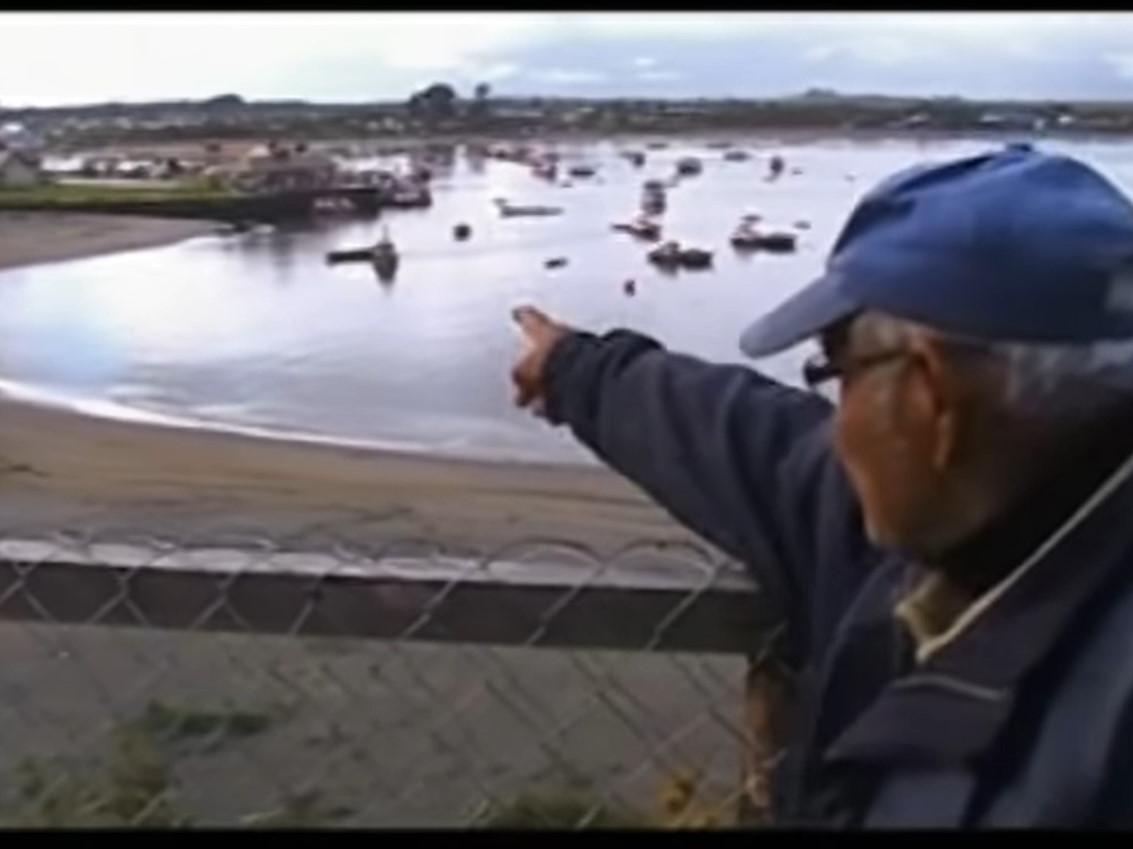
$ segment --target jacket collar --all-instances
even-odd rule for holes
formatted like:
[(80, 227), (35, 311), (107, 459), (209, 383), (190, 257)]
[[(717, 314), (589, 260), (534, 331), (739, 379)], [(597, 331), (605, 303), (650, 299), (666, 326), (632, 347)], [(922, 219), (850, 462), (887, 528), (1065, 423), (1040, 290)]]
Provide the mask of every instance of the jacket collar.
[(1116, 471), (1079, 510), (1090, 509), (1075, 525), (1071, 521), (1030, 559), (987, 594), (982, 607), (968, 612), (946, 641), (910, 674), (887, 685), (869, 708), (838, 737), (825, 753), (826, 762), (851, 761), (923, 763), (959, 763), (985, 750), (997, 736), (1011, 712), (1019, 679), (1048, 653), (1082, 607), (1115, 571), (1127, 565), (1125, 556), (1133, 546), (1133, 525), (1128, 518), (1133, 507), (1133, 458)]

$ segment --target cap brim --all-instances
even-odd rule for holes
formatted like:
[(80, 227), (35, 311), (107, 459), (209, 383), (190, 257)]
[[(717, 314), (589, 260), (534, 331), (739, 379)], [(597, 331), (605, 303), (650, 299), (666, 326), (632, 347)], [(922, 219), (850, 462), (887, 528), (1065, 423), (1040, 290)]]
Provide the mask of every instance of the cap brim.
[(860, 305), (847, 298), (836, 275), (828, 274), (816, 280), (773, 310), (752, 323), (741, 335), (740, 348), (748, 357), (757, 358), (780, 352), (818, 334), (828, 327), (850, 316), (861, 309)]

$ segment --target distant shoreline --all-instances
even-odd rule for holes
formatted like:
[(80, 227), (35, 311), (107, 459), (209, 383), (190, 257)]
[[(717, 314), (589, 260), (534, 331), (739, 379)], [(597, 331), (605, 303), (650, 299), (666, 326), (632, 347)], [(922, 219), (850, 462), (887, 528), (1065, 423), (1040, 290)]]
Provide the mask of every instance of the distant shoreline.
[[(408, 150), (428, 145), (505, 144), (541, 145), (613, 143), (642, 146), (651, 140), (673, 144), (681, 141), (728, 140), (738, 143), (746, 142), (794, 144), (823, 140), (917, 142), (963, 139), (984, 140), (992, 143), (1026, 137), (1040, 143), (1045, 139), (1105, 140), (1128, 138), (1128, 134), (1073, 128), (1048, 129), (1040, 132), (1021, 129), (927, 129), (914, 131), (889, 128), (799, 127), (722, 128), (709, 126), (701, 128), (642, 130), (588, 130), (568, 131), (556, 128), (545, 132), (517, 134), (467, 131), (405, 135), (358, 136), (346, 135), (309, 140), (318, 149), (351, 146)], [(77, 147), (69, 151), (71, 156), (140, 155), (190, 157), (200, 154), (208, 144), (219, 144), (230, 158), (236, 159), (262, 144), (267, 134), (253, 134), (246, 137), (203, 137), (199, 139), (131, 140)]]
[(123, 251), (162, 246), (213, 232), (218, 223), (200, 220), (56, 212), (5, 212), (0, 212), (0, 270), (90, 257)]

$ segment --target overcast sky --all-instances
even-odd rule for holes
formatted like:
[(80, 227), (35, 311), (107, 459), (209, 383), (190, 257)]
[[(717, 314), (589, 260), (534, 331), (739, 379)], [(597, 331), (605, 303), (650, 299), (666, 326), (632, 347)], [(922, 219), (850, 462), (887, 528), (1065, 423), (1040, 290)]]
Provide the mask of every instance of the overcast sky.
[(482, 80), (500, 95), (633, 96), (779, 96), (821, 86), (842, 92), (1068, 99), (1125, 99), (1133, 96), (1133, 13), (638, 13), (74, 13), (0, 13), (0, 106), (13, 106), (207, 97), (232, 91), (250, 99), (299, 98), (324, 101), (400, 100), (434, 80), (451, 82), (465, 96)]

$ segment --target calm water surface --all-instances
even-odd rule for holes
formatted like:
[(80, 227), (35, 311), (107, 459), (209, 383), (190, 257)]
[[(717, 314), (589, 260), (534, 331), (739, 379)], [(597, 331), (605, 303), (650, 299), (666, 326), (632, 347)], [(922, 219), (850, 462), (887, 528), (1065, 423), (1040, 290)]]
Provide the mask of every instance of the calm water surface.
[[(585, 161), (599, 166), (598, 177), (567, 188), (545, 184), (520, 165), (492, 160), (477, 165), (458, 154), (451, 170), (436, 174), (432, 209), (387, 212), (380, 220), (340, 222), (258, 235), (203, 237), (173, 246), (0, 272), (0, 376), (52, 392), (185, 419), (420, 448), (463, 455), (584, 462), (590, 457), (568, 437), (512, 408), (508, 371), (521, 343), (508, 317), (511, 307), (527, 301), (576, 326), (600, 331), (625, 325), (654, 335), (670, 347), (714, 360), (743, 362), (736, 346), (741, 327), (812, 279), (856, 198), (878, 180), (906, 164), (982, 151), (996, 143), (985, 139), (860, 141), (830, 140), (803, 144), (736, 138), (754, 159), (734, 164), (695, 139), (650, 152), (641, 170), (619, 158), (614, 143), (558, 147), (566, 162)], [(645, 263), (646, 245), (609, 227), (636, 214), (643, 179), (671, 176), (676, 158), (688, 153), (703, 157), (704, 173), (670, 190), (664, 235), (716, 250), (714, 270), (665, 275)], [(736, 255), (726, 242), (740, 215), (758, 211), (769, 225), (788, 229), (801, 218), (810, 223), (795, 255)], [(386, 225), (403, 256), (394, 284), (382, 286), (367, 265), (326, 266), (325, 251), (373, 243)], [(1051, 141), (1046, 146), (1084, 157), (1129, 191), (1133, 191), (1133, 146), (1123, 142)], [(492, 203), (495, 197), (564, 207), (560, 217), (500, 219)], [(758, 367), (796, 384), (803, 349), (767, 360)], [(803, 170), (772, 183), (762, 180), (772, 152)], [(450, 234), (458, 221), (472, 224), (473, 238), (460, 244)], [(547, 270), (544, 261), (558, 255), (569, 259), (565, 268)], [(635, 298), (622, 293), (627, 278), (638, 282)]]

